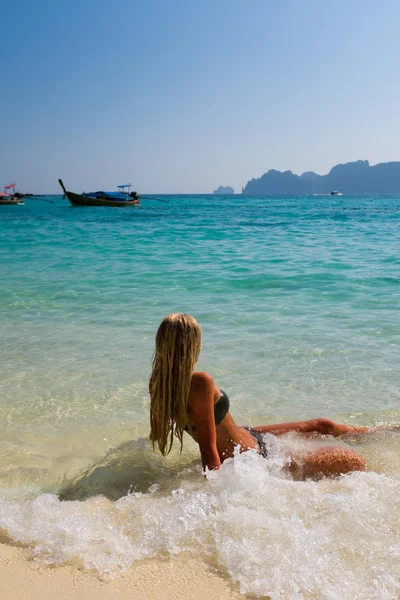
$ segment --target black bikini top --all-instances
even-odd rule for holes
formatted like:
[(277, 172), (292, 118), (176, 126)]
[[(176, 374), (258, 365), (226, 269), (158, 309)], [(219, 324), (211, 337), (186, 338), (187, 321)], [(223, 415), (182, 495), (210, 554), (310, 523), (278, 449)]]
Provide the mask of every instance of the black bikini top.
[[(225, 417), (229, 410), (230, 406), (230, 402), (228, 397), (226, 393), (220, 388), (220, 397), (218, 401), (214, 405), (214, 413), (215, 425), (219, 425)], [(196, 429), (196, 425), (192, 423), (189, 427), (193, 433)], [(189, 431), (188, 426), (184, 430)]]
[(226, 393), (220, 388), (220, 397), (218, 401), (214, 405), (214, 411), (215, 425), (219, 425), (229, 411), (230, 406), (230, 402), (228, 397)]

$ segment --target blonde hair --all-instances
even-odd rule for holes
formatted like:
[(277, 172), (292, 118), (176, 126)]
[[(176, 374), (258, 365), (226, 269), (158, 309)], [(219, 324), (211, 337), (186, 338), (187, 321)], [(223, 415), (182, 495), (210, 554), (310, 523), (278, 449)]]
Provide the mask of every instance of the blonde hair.
[(150, 437), (154, 448), (156, 441), (161, 452), (165, 456), (170, 452), (173, 444), (174, 435), (178, 438), (181, 444), (181, 451), (183, 444), (183, 435), (185, 428), (188, 424), (188, 400), (190, 391), (192, 374), (200, 353), (201, 345), (201, 329), (196, 320), (190, 315), (182, 313), (175, 313), (167, 316), (162, 320), (156, 335), (156, 346), (152, 366), (152, 372), (150, 378), (150, 424), (151, 428)]

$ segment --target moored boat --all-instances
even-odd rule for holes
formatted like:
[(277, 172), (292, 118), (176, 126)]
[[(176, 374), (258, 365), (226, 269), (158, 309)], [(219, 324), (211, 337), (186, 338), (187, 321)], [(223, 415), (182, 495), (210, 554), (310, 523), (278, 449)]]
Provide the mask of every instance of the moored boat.
[[(136, 206), (140, 204), (140, 196), (135, 192), (127, 192), (123, 191), (115, 192), (109, 192), (99, 191), (91, 193), (86, 193), (78, 194), (68, 191), (65, 187), (62, 180), (58, 179), (59, 183), (63, 190), (65, 195), (71, 203), (72, 205), (81, 206), (98, 206), (115, 207)], [(127, 187), (130, 188), (130, 184), (125, 186), (117, 186), (122, 189)]]
[(22, 199), (18, 197), (9, 195), (5, 193), (0, 193), (0, 205), (19, 205), (23, 204)]

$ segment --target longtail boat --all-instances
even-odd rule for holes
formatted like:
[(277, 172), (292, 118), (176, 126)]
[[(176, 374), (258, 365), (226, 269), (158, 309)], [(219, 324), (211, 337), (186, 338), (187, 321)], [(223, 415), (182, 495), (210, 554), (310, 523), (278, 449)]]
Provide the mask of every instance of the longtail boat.
[(11, 184), (4, 186), (4, 192), (0, 192), (0, 205), (10, 205), (23, 204), (21, 196), (19, 193), (15, 193), (16, 183), (11, 183)]
[(19, 205), (24, 204), (21, 198), (14, 196), (9, 195), (5, 193), (0, 193), (0, 205)]
[(59, 183), (62, 188), (65, 195), (71, 203), (72, 205), (87, 206), (96, 206), (117, 207), (136, 206), (140, 204), (140, 197), (136, 192), (124, 191), (127, 187), (130, 191), (130, 184), (118, 186), (121, 191), (115, 192), (107, 192), (101, 191), (90, 193), (86, 193), (78, 194), (68, 191), (65, 187), (62, 180), (58, 179)]

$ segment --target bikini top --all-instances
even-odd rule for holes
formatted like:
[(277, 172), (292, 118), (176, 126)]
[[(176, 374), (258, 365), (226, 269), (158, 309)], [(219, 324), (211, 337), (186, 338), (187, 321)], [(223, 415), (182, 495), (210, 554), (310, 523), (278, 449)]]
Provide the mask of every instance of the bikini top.
[[(230, 402), (228, 397), (226, 393), (220, 388), (220, 397), (218, 401), (214, 405), (214, 413), (215, 425), (219, 425), (225, 417), (229, 410), (230, 406)], [(190, 428), (193, 433), (196, 429), (196, 425), (191, 423)], [(184, 430), (189, 431), (188, 426)]]
[(230, 402), (228, 397), (226, 393), (220, 388), (220, 397), (218, 401), (214, 405), (214, 413), (215, 425), (219, 425), (229, 411), (230, 406)]

